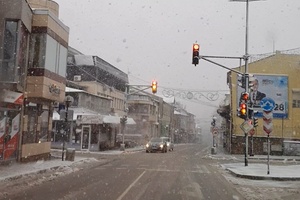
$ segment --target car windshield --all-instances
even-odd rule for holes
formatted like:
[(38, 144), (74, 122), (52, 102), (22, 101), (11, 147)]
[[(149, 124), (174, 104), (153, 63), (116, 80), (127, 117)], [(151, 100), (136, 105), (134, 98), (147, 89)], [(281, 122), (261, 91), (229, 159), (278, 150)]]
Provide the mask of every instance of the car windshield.
[(200, 199), (217, 200), (300, 199), (300, 0), (0, 0), (0, 199), (57, 199), (61, 200), (74, 199), (134, 200), (163, 199)]
[(160, 138), (153, 138), (149, 141), (152, 142), (161, 142), (164, 141)]

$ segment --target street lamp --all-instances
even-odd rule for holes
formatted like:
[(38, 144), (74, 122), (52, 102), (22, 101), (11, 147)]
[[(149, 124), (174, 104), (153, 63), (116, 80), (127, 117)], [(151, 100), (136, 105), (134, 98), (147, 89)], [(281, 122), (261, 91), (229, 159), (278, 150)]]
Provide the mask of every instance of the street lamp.
[(66, 109), (65, 120), (65, 130), (63, 136), (63, 142), (62, 157), (62, 161), (64, 161), (64, 157), (65, 143), (65, 139), (67, 132), (68, 115), (68, 109), (72, 104), (74, 102), (74, 98), (73, 97), (68, 95), (69, 96), (66, 96), (64, 100)]
[(215, 115), (214, 117), (213, 115), (211, 124), (212, 128), (213, 142), (213, 147), (214, 149), (216, 145), (215, 142), (216, 132), (215, 127), (216, 123), (215, 125), (217, 117)]

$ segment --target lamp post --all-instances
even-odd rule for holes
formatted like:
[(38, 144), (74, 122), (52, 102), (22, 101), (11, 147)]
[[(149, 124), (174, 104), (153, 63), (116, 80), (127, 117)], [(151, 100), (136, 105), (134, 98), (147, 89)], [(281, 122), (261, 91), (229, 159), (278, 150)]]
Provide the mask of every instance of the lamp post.
[(64, 161), (64, 157), (65, 143), (65, 139), (67, 132), (68, 115), (68, 109), (72, 104), (74, 102), (74, 98), (71, 96), (66, 96), (64, 100), (66, 109), (65, 118), (65, 130), (63, 136), (63, 142), (62, 157), (62, 161)]
[(215, 132), (215, 125), (217, 117), (215, 115), (214, 117), (213, 115), (211, 124), (212, 128), (213, 142), (213, 147), (215, 147), (216, 146), (215, 141), (215, 136), (216, 138), (215, 134), (216, 130)]

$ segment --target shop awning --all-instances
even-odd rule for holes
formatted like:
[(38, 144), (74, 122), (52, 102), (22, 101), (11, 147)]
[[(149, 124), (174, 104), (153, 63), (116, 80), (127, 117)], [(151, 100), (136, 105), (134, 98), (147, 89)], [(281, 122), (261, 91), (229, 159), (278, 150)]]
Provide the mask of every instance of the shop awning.
[[(73, 112), (73, 119), (74, 121), (77, 120), (78, 116), (89, 115), (96, 116), (100, 115), (100, 114), (94, 111), (84, 108), (71, 108), (73, 107), (69, 108), (69, 110), (73, 110), (74, 114)], [(54, 111), (52, 120), (60, 120), (60, 114), (56, 111)]]
[(120, 117), (116, 116), (105, 115), (103, 119), (103, 122), (109, 124), (120, 124)]
[(103, 116), (101, 115), (82, 115), (78, 117), (76, 121), (77, 124), (103, 124)]
[(132, 119), (134, 118), (127, 118), (127, 124), (132, 125), (136, 124), (136, 122)]
[(4, 90), (0, 91), (2, 94), (0, 100), (4, 102), (16, 104), (21, 105), (23, 103), (24, 97), (23, 93), (16, 92), (8, 90)]

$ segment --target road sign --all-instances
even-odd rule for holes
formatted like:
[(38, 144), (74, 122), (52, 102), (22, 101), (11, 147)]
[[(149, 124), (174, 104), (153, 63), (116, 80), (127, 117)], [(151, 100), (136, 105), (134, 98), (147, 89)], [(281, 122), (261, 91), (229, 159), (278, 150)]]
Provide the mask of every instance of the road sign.
[(263, 108), (264, 111), (269, 112), (273, 110), (275, 106), (275, 101), (273, 99), (266, 97), (264, 98), (260, 101), (260, 105), (262, 109)]
[(272, 121), (273, 117), (273, 110), (275, 106), (275, 101), (273, 99), (266, 97), (261, 100), (260, 104), (263, 109), (263, 121), (264, 121), (263, 125), (263, 129), (265, 133), (269, 136), (273, 129), (273, 125)]
[(244, 121), (240, 126), (241, 129), (246, 133), (247, 133), (252, 129), (253, 129), (252, 121), (250, 120), (246, 120), (248, 121)]

